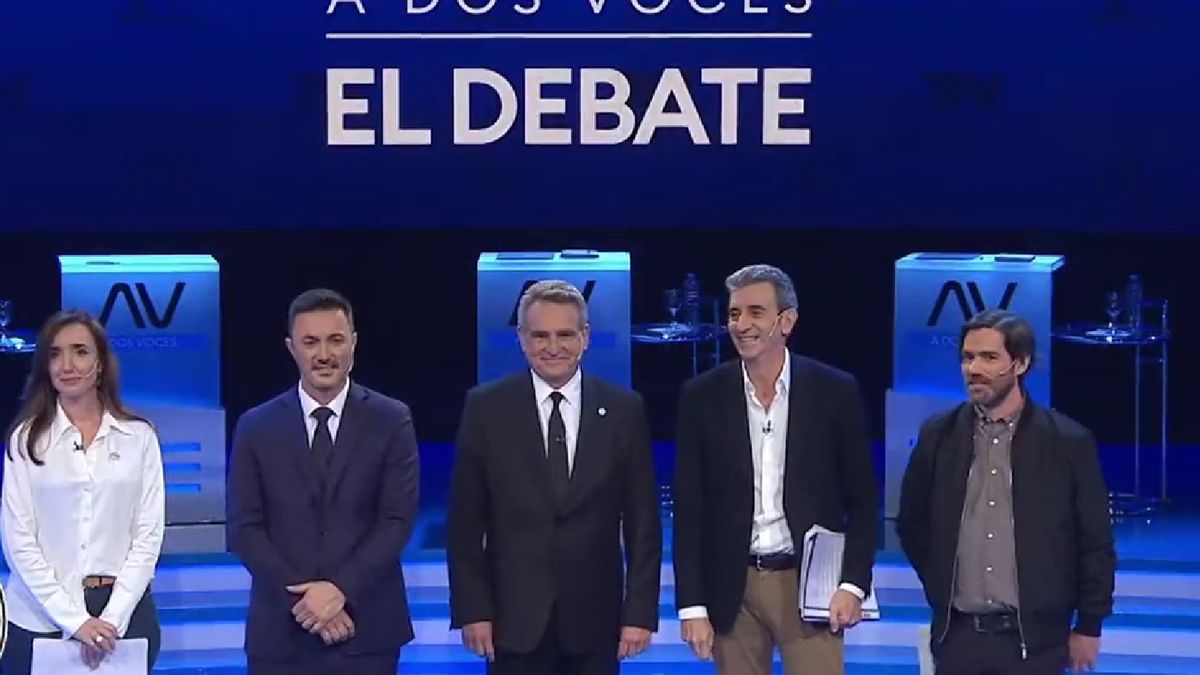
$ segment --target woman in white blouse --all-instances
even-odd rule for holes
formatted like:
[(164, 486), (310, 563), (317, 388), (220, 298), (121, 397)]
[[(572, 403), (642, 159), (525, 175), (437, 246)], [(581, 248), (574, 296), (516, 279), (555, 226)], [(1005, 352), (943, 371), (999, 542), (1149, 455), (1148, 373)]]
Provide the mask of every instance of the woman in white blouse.
[(10, 636), (0, 666), (5, 675), (28, 675), (34, 638), (73, 639), (80, 643), (81, 659), (93, 668), (124, 639), (147, 638), (151, 668), (160, 647), (160, 627), (149, 589), (161, 548), (165, 516), (164, 479), (159, 441), (150, 423), (126, 410), (119, 397), (117, 364), (102, 326), (85, 312), (59, 312), (46, 323), (39, 336), (21, 410), (10, 430), (5, 453), (0, 521), (4, 555), (11, 573), (6, 588)]

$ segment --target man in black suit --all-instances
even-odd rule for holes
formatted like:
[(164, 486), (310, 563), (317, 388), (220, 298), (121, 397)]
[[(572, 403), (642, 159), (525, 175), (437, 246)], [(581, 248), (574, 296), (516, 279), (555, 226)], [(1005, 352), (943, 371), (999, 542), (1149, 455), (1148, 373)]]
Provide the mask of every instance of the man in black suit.
[[(722, 675), (770, 674), (775, 647), (779, 649), (787, 674), (824, 675), (844, 672), (843, 629), (860, 621), (862, 602), (870, 590), (877, 528), (877, 491), (860, 396), (854, 377), (819, 362), (787, 351), (786, 341), (798, 321), (796, 293), (789, 277), (776, 267), (754, 264), (729, 275), (729, 329), (740, 358), (691, 379), (683, 389), (678, 422), (673, 560), (682, 638), (702, 660), (714, 657)], [(798, 564), (804, 536), (815, 525), (846, 534), (840, 588), (832, 595), (829, 626), (802, 621), (798, 607)]]
[(357, 336), (350, 302), (333, 291), (318, 289), (303, 293), (291, 303), (286, 344), (300, 371), (300, 385), (243, 414), (237, 425), (229, 475), (228, 520), (230, 547), (248, 567), (252, 580), (245, 644), (250, 675), (394, 675), (401, 646), (414, 638), (399, 558), (412, 532), (418, 504), (418, 452), (411, 413), (405, 404), (349, 381)]
[(618, 673), (619, 659), (634, 656), (647, 647), (658, 620), (662, 535), (651, 449), (642, 400), (638, 394), (581, 372), (579, 362), (589, 340), (586, 300), (574, 286), (562, 281), (542, 281), (531, 286), (520, 299), (518, 333), (530, 368), (479, 386), (468, 392), (459, 433), (449, 501), (448, 550), (452, 628), (462, 628), (463, 643), (473, 652), (488, 659), (488, 673), (503, 675), (597, 675)]
[(904, 551), (921, 580), (932, 611), (931, 647), (939, 675), (1060, 675), (1068, 664), (1074, 672), (1096, 668), (1102, 621), (1112, 613), (1116, 557), (1108, 506), (1108, 493), (1091, 432), (1061, 413), (1032, 402), (1023, 385), (1037, 352), (1030, 322), (1007, 311), (987, 310), (963, 325), (961, 333), (961, 370), (971, 400), (924, 422), (903, 479), (897, 530)]

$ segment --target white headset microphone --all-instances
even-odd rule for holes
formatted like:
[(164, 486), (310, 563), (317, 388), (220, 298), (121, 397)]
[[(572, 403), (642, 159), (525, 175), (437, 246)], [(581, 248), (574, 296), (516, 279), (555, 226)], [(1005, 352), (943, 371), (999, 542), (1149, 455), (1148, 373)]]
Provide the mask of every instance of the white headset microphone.
[(90, 377), (98, 371), (99, 361), (98, 359), (93, 362), (91, 369), (85, 373), (80, 376), (86, 378)]
[(774, 336), (775, 332), (780, 325), (780, 321), (782, 317), (782, 313), (779, 313), (776, 318), (772, 325), (771, 329), (766, 336), (766, 339), (770, 339)]
[[(764, 338), (768, 340), (774, 336), (775, 332), (780, 324), (780, 321), (782, 317), (782, 313), (777, 315), (777, 316), (769, 332)], [(772, 421), (768, 418), (765, 423), (761, 428), (762, 433), (765, 435), (771, 434), (773, 430), (772, 427)]]
[[(81, 377), (85, 379), (90, 377), (98, 371), (99, 361), (98, 359), (92, 363), (92, 367), (85, 373), (81, 374)], [(78, 452), (82, 452), (86, 449), (76, 440), (73, 445), (73, 449)]]
[(1000, 370), (995, 373), (992, 377), (1000, 376), (1005, 374), (1009, 371), (1015, 368), (1017, 361), (1013, 360), (1006, 366)]
[(992, 375), (990, 379), (1001, 376), (1005, 374), (1009, 371), (1014, 369), (1017, 364), (1017, 360), (1013, 360), (1006, 366)]
[(780, 324), (780, 321), (782, 317), (782, 314), (778, 314), (771, 328), (764, 338), (766, 341), (773, 337)]

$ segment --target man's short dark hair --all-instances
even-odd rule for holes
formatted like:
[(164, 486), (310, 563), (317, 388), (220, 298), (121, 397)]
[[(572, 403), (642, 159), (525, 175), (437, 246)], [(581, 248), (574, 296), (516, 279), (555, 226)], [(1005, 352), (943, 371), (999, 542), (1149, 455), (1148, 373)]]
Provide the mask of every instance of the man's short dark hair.
[(354, 327), (354, 318), (351, 304), (343, 295), (333, 290), (322, 288), (316, 288), (305, 291), (299, 295), (291, 302), (288, 313), (288, 333), (290, 334), (297, 315), (308, 312), (328, 310), (339, 310), (344, 311), (352, 331)]
[(1027, 319), (1007, 310), (990, 309), (979, 313), (963, 325), (960, 336), (960, 349), (968, 333), (974, 330), (990, 328), (1003, 334), (1005, 349), (1014, 362), (1028, 357), (1029, 362), (1025, 372), (1018, 378), (1022, 379), (1034, 366), (1036, 347), (1032, 325)]

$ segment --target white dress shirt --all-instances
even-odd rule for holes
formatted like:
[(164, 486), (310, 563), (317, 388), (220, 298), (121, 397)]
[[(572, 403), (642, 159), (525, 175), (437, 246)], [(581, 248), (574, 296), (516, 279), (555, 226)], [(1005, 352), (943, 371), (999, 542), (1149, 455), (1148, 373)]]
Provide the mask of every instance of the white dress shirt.
[[(312, 414), (316, 409), (322, 406), (305, 391), (302, 385), (298, 385), (299, 397), (308, 435), (308, 440), (311, 447), (318, 424), (317, 420)], [(328, 421), (328, 426), (332, 439), (335, 443), (342, 415), (350, 386), (350, 382), (348, 378), (341, 391), (325, 406), (331, 409), (333, 413)]]
[(556, 390), (531, 370), (535, 396), (541, 427), (544, 450), (548, 453), (547, 441), (549, 420), (554, 407), (551, 393), (558, 390), (565, 398), (558, 404), (565, 428), (568, 459), (568, 476), (573, 471), (582, 402), (581, 397), (581, 369), (577, 369), (571, 379), (562, 387)]
[[(763, 406), (744, 364), (742, 370), (753, 466), (754, 510), (749, 555), (759, 555), (796, 552), (784, 509), (784, 487), (789, 417), (789, 398), (791, 391), (791, 374), (790, 353), (786, 351), (783, 366), (774, 383), (774, 395), (768, 408)], [(707, 618), (706, 606), (680, 608), (679, 619)], [(866, 596), (854, 584), (843, 584), (839, 587), (852, 593), (861, 600)]]
[(754, 493), (754, 512), (750, 552), (755, 555), (794, 552), (793, 541), (784, 513), (783, 490), (789, 410), (790, 378), (790, 354), (786, 351), (782, 369), (774, 384), (774, 393), (769, 409), (762, 405), (744, 364), (742, 370), (752, 454)]
[(61, 631), (65, 640), (71, 638), (90, 617), (85, 607), (83, 578), (94, 575), (116, 577), (110, 600), (99, 618), (113, 625), (123, 638), (134, 609), (152, 580), (164, 537), (165, 495), (161, 449), (154, 429), (144, 422), (118, 420), (105, 411), (96, 438), (82, 450), (82, 436), (60, 405), (50, 427), (34, 444), (33, 452), (46, 463), (39, 467), (20, 452), (25, 449), (26, 424), (16, 430), (9, 440), (5, 461), (0, 522), (5, 559), (11, 571), (6, 590), (10, 621), (27, 631), (47, 633)]

